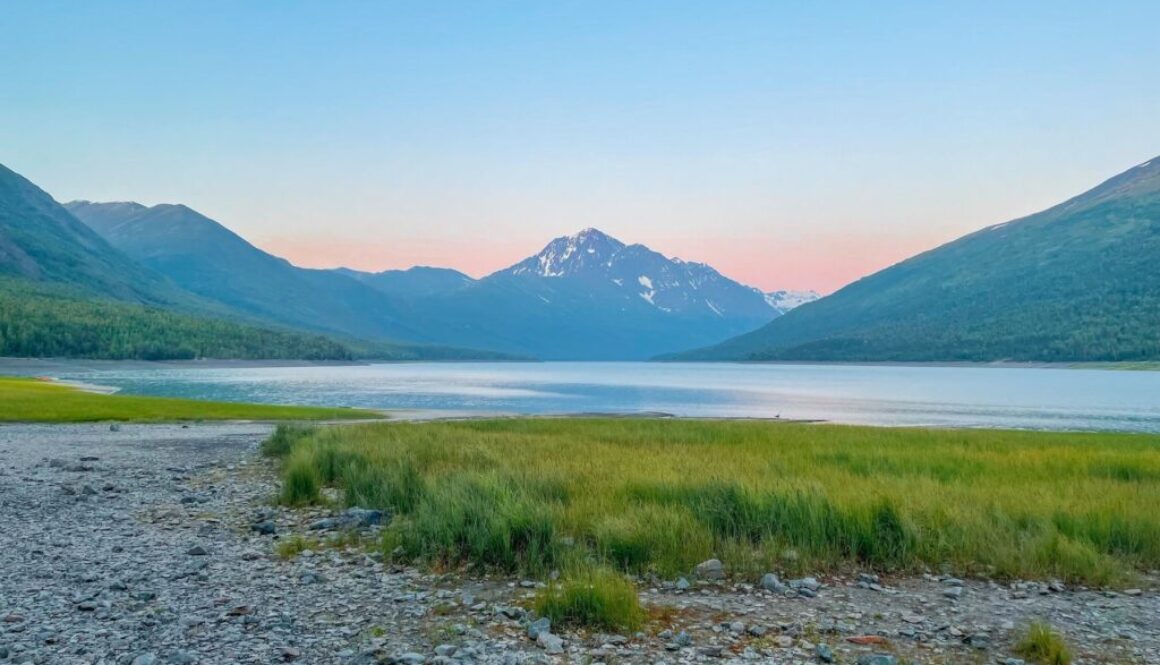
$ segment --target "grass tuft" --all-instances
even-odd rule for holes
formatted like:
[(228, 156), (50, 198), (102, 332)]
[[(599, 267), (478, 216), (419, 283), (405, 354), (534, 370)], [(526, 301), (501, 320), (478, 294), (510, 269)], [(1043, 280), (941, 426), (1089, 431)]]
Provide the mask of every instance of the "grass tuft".
[(311, 505), (319, 502), (322, 483), (319, 472), (312, 459), (305, 455), (295, 455), (286, 465), (283, 475), (283, 482), (280, 500), (283, 504), (293, 506)]
[(292, 559), (305, 551), (309, 550), (316, 551), (321, 549), (321, 541), (311, 538), (307, 538), (299, 534), (296, 534), (288, 538), (285, 538), (279, 541), (276, 547), (276, 552), (279, 558), (286, 560)]
[(1069, 665), (1072, 661), (1072, 653), (1062, 636), (1047, 623), (1040, 621), (1036, 621), (1029, 626), (1025, 634), (1015, 646), (1015, 652), (1030, 662), (1040, 665)]
[(630, 632), (638, 629), (645, 617), (633, 584), (623, 576), (603, 568), (587, 570), (575, 577), (562, 582), (554, 582), (538, 594), (535, 603), (535, 610), (541, 615), (551, 619), (553, 626), (557, 625)]

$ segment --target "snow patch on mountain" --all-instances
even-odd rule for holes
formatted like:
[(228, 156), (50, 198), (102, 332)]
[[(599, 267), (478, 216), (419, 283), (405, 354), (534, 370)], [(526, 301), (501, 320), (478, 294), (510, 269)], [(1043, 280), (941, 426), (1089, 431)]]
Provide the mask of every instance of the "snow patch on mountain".
[(786, 312), (805, 304), (821, 298), (817, 291), (809, 290), (779, 290), (763, 294), (765, 301), (769, 306), (782, 312)]

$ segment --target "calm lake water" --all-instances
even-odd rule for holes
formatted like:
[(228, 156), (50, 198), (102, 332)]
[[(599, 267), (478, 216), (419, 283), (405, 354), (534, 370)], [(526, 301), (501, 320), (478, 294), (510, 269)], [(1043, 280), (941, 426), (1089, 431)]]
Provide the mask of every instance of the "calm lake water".
[(658, 411), (682, 416), (817, 419), (856, 424), (919, 426), (992, 427), (1064, 430), (1112, 430), (1160, 432), (1160, 372), (988, 367), (634, 363), (420, 363), (338, 366), (209, 368), (112, 364), (56, 365), (53, 376), (119, 387), (128, 393), (261, 402), (480, 413), (548, 414)]

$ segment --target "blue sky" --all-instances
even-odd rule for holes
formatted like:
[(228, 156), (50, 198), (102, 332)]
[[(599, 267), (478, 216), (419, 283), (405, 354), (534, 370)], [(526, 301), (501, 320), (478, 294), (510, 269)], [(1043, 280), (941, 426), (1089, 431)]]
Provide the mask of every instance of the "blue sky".
[(1160, 3), (1152, 2), (858, 2), (48, 2), (6, 2), (0, 22), (0, 160), (62, 199), (186, 202), (260, 245), (306, 265), (348, 264), (370, 269), (434, 262), (485, 274), (535, 251), (551, 237), (591, 226), (684, 258), (708, 261), (727, 274), (766, 288), (833, 288), (941, 241), (1051, 205), (1160, 152)]

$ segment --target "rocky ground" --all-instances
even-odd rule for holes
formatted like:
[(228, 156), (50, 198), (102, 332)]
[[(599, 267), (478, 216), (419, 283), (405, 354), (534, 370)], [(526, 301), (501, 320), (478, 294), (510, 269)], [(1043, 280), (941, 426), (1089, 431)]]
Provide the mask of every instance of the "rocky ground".
[[(268, 663), (371, 664), (375, 663), (666, 662), (870, 663), (1008, 663), (1016, 633), (1033, 618), (1043, 618), (1065, 633), (1077, 652), (1076, 663), (1160, 663), (1160, 599), (1153, 576), (1143, 579), (1138, 590), (1116, 593), (1043, 584), (1001, 585), (927, 577), (896, 579), (857, 578), (733, 584), (709, 580), (657, 582), (640, 587), (651, 621), (636, 635), (584, 634), (550, 628), (535, 641), (523, 610), (537, 585), (530, 581), (462, 579), (393, 566), (352, 543), (318, 545), (342, 527), (318, 511), (291, 511), (267, 505), (277, 486), (272, 469), (255, 451), (270, 429), (262, 424), (179, 425), (0, 426), (0, 662), (65, 664)], [(373, 538), (375, 515), (352, 515)], [(307, 549), (288, 558), (291, 543)], [(714, 577), (712, 564), (701, 573)]]

